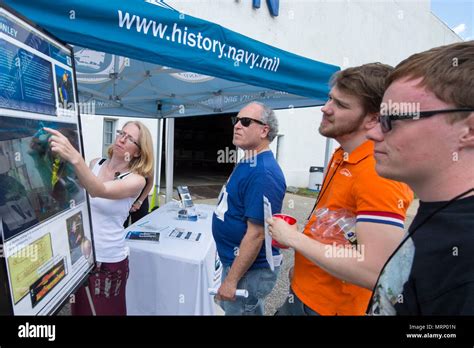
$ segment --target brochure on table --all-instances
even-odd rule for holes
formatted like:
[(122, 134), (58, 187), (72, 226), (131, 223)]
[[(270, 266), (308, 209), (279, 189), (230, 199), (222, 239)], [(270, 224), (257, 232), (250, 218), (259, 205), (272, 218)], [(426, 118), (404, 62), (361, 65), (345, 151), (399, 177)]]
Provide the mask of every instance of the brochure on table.
[(94, 261), (89, 208), (86, 192), (80, 185), (72, 167), (51, 152), (48, 142), (49, 134), (42, 129), (48, 127), (61, 131), (78, 150), (82, 151), (79, 112), (77, 101), (73, 54), (70, 48), (4, 7), (0, 7), (0, 209), (0, 232), (3, 256), (0, 262), (0, 314), (31, 315), (44, 315), (53, 313), (87, 275)]

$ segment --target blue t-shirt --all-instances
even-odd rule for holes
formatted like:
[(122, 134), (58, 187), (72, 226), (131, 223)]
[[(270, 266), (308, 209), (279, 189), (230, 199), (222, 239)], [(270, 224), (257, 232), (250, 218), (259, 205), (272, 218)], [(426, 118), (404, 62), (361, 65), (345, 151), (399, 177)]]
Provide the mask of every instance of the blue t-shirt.
[[(286, 189), (285, 178), (271, 151), (265, 151), (250, 160), (241, 161), (237, 166), (219, 195), (218, 204), (213, 219), (212, 229), (220, 259), (225, 266), (230, 266), (233, 262), (238, 249), (247, 230), (247, 221), (264, 226), (263, 196), (267, 197), (271, 204), (272, 213), (280, 213)], [(265, 254), (265, 245), (264, 243), (257, 257), (250, 269), (263, 268), (269, 267)], [(272, 248), (273, 254), (279, 255), (278, 249)]]

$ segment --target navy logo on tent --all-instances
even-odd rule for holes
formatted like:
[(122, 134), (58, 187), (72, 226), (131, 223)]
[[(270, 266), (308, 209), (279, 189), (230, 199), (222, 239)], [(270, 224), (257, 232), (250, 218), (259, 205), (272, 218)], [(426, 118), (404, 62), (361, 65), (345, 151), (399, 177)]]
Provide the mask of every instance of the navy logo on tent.
[[(125, 67), (125, 58), (96, 51), (86, 48), (75, 47), (75, 51), (74, 55), (76, 66), (77, 78), (80, 83), (102, 83), (110, 80), (110, 77), (102, 77), (114, 72), (115, 59), (118, 59), (118, 65), (119, 69), (118, 73), (122, 72)], [(102, 75), (101, 77), (93, 77), (92, 74)], [(83, 75), (87, 74), (87, 76)]]
[(205, 82), (214, 79), (214, 77), (200, 74), (191, 72), (183, 72), (179, 73), (173, 73), (169, 75), (171, 76), (182, 81), (188, 82), (191, 83), (196, 83)]

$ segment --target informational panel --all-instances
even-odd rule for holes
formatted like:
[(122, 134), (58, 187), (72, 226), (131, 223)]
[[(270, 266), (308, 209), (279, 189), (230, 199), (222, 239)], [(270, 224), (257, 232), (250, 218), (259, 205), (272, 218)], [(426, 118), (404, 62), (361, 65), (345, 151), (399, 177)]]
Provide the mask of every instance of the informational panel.
[(2, 303), (0, 309), (11, 308), (9, 312), (18, 315), (44, 315), (53, 313), (86, 276), (92, 266), (94, 260), (88, 203), (85, 190), (80, 186), (72, 166), (51, 152), (48, 141), (50, 135), (42, 128), (47, 127), (55, 129), (65, 135), (76, 149), (82, 151), (74, 69), (71, 49), (12, 13), (7, 9), (0, 7), (0, 235), (2, 239), (0, 279), (0, 284), (10, 296), (0, 296), (2, 302), (9, 301), (10, 307)]

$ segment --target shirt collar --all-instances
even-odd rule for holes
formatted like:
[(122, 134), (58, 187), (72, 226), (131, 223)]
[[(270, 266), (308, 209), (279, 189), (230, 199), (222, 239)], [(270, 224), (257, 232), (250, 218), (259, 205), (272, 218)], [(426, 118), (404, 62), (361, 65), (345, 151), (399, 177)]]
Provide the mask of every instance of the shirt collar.
[(352, 164), (356, 164), (374, 153), (374, 144), (372, 140), (367, 140), (355, 149), (349, 154), (345, 155), (346, 152), (340, 147), (336, 150), (335, 155), (338, 159), (345, 160), (343, 161)]

